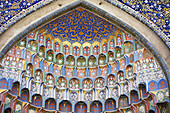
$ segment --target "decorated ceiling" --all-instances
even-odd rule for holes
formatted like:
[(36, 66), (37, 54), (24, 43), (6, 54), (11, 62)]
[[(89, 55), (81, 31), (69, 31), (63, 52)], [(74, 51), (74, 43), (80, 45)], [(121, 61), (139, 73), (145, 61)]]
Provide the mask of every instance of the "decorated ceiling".
[[(149, 27), (156, 33), (160, 36), (161, 39), (165, 42), (168, 47), (170, 47), (170, 36), (169, 31), (170, 33), (169, 14), (169, 6), (170, 8), (169, 0), (117, 0), (105, 0), (108, 2), (122, 9), (133, 16), (141, 21)], [(50, 3), (55, 0), (15, 0), (9, 1), (5, 0), (1, 0), (0, 3), (0, 14), (1, 16), (0, 21), (0, 33), (2, 33), (7, 29), (13, 24), (25, 16), (38, 9)]]
[(158, 113), (163, 112), (167, 112), (167, 106), (169, 93), (167, 81), (160, 66), (151, 53), (136, 40), (133, 36), (122, 29), (92, 12), (82, 7), (79, 7), (55, 19), (49, 23), (33, 31), (16, 44), (11, 49), (2, 60), (0, 67), (0, 98), (1, 102), (0, 111), (8, 112), (15, 111), (15, 113), (27, 112), (32, 113), (43, 113), (66, 112), (87, 113), (85, 112), (100, 113), (104, 111), (108, 112), (127, 113), (144, 113), (150, 111)]

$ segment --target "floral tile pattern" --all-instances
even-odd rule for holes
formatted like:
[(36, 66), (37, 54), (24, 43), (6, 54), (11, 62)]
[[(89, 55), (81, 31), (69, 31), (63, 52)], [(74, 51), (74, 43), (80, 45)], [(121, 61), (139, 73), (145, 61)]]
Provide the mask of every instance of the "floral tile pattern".
[[(135, 12), (140, 14), (147, 18), (147, 19), (152, 21), (152, 22), (158, 27), (153, 29), (155, 29), (159, 28), (164, 34), (165, 32), (165, 37), (161, 35), (160, 36), (165, 43), (166, 43), (169, 48), (170, 46), (170, 27), (169, 20), (168, 18), (170, 5), (169, 0), (117, 0), (105, 0), (112, 3), (116, 6), (115, 2), (124, 4), (122, 5), (124, 6), (128, 6), (128, 7), (133, 9)], [(7, 1), (5, 0), (1, 0), (0, 3), (0, 26), (0, 34), (4, 32), (7, 29), (13, 24), (17, 21), (22, 18), (28, 14), (49, 3), (55, 0), (11, 0)], [(157, 33), (158, 35), (160, 34), (158, 33)]]

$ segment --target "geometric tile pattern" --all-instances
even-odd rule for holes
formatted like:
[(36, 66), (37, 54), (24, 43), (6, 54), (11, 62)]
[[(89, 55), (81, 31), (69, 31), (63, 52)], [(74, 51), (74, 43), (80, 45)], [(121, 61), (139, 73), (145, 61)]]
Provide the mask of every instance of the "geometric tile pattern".
[(83, 8), (79, 7), (36, 30), (30, 33), (14, 46), (10, 50), (3, 59), (0, 66), (0, 99), (3, 103), (0, 110), (6, 112), (10, 112), (11, 109), (16, 111), (31, 112), (35, 113), (38, 112), (48, 112), (49, 110), (52, 112), (58, 111), (65, 112), (75, 112), (79, 113), (84, 112), (90, 112), (99, 113), (103, 111), (120, 112), (137, 112), (138, 109), (135, 106), (139, 107), (140, 112), (148, 111), (152, 108), (156, 112), (160, 109), (164, 110), (155, 103), (162, 102), (166, 103), (169, 91), (168, 89), (167, 82), (161, 68), (151, 53), (129, 34), (123, 30)]
[[(135, 11), (136, 11), (136, 15), (138, 13), (142, 15), (155, 24), (162, 32), (166, 34), (167, 38), (168, 39), (161, 37), (163, 40), (168, 46), (169, 48), (170, 44), (170, 23), (168, 18), (169, 12), (168, 10), (170, 6), (169, 1), (163, 1), (159, 0), (155, 1), (151, 0), (137, 0), (139, 1), (133, 0), (118, 0), (118, 2), (122, 3), (122, 4), (131, 8)], [(46, 1), (39, 0), (29, 1), (31, 0), (26, 0), (18, 1), (20, 0), (17, 0), (13, 1), (0, 1), (0, 9), (2, 9), (0, 12), (0, 22), (1, 20), (0, 27), (0, 35), (6, 29), (17, 21), (33, 11), (49, 3), (54, 0), (44, 0)], [(107, 1), (115, 2), (117, 2), (113, 0), (109, 0)]]

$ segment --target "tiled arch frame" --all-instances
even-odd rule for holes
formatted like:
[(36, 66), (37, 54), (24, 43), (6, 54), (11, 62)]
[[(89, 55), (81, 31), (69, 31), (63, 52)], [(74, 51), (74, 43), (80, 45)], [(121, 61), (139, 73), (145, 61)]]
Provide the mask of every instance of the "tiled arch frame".
[[(132, 6), (127, 5), (129, 4), (124, 4), (125, 1), (118, 0), (101, 0), (98, 2), (102, 2), (99, 4), (101, 4), (104, 2), (102, 1), (106, 1), (111, 4), (123, 10), (133, 16), (140, 21), (146, 25), (154, 31), (164, 42), (169, 48), (170, 46), (170, 44), (168, 36), (158, 27), (160, 25), (157, 25), (151, 21), (148, 17), (144, 17), (147, 15), (139, 13), (136, 9), (135, 11), (132, 4)], [(33, 5), (27, 5), (31, 3), (30, 2), (26, 5), (30, 7), (27, 7), (25, 10), (25, 5), (23, 8), (22, 6), (18, 9), (21, 11), (17, 11), (14, 13), (17, 13), (13, 15), (11, 19), (7, 20), (4, 24), (4, 22), (1, 23), (3, 23), (0, 29), (0, 34), (1, 34), (5, 31), (10, 27), (21, 19), (25, 17), (30, 14), (36, 10), (39, 10), (37, 9), (41, 8), (46, 5), (52, 2), (55, 2), (55, 0), (40, 0), (36, 1), (32, 1), (31, 4)], [(90, 1), (88, 0), (83, 0), (86, 1)], [(22, 4), (22, 1), (19, 2)], [(8, 6), (6, 7), (10, 7), (9, 6), (5, 3)], [(167, 3), (167, 7), (168, 9), (168, 5)], [(59, 0), (58, 0), (56, 1), (61, 1)], [(79, 0), (78, 0), (76, 1), (81, 1)], [(3, 7), (3, 5), (0, 6)], [(6, 9), (9, 10), (8, 8)], [(95, 0), (97, 1), (99, 0)], [(137, 1), (136, 3), (138, 3)], [(153, 4), (152, 2), (151, 4)]]
[[(40, 26), (56, 17), (57, 17), (63, 14), (68, 11), (73, 9), (79, 6), (81, 6), (90, 10), (94, 12), (112, 22), (116, 24), (126, 31), (130, 33), (135, 37), (152, 53), (159, 63), (162, 68), (165, 75), (167, 79), (169, 88), (170, 80), (170, 74), (169, 70), (170, 66), (170, 52), (168, 48), (158, 36), (150, 29), (145, 25), (130, 15), (118, 8), (104, 1), (103, 2), (102, 4), (99, 4), (100, 1), (86, 0), (87, 1), (68, 0), (66, 1), (56, 1), (52, 3), (54, 4), (50, 4), (34, 12), (22, 19), (17, 23), (11, 27), (4, 33), (1, 35), (0, 40), (1, 40), (0, 45), (0, 59), (2, 59), (4, 55), (8, 52), (9, 49), (25, 36), (36, 28), (40, 27)], [(62, 4), (63, 5), (58, 5), (58, 4)]]

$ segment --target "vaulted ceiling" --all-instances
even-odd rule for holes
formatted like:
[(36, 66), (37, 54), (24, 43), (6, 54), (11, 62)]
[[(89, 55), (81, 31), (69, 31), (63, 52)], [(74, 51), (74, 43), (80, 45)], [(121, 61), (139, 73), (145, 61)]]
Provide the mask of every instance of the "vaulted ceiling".
[[(170, 28), (168, 16), (169, 14), (169, 6), (170, 8), (169, 0), (162, 1), (162, 0), (151, 1), (145, 0), (137, 0), (139, 1), (133, 0), (117, 0), (119, 1), (113, 0), (106, 0), (107, 2), (112, 4), (120, 8), (133, 16), (138, 19), (149, 27), (156, 33), (160, 36), (161, 39), (165, 42), (168, 47), (170, 47), (169, 40), (170, 36), (169, 32)], [(18, 0), (10, 1), (2, 0), (0, 3), (1, 13), (0, 11), (1, 18), (0, 29), (0, 33), (2, 33), (7, 29), (13, 24), (21, 19), (27, 15), (40, 8), (43, 7), (48, 4), (53, 2), (55, 0)], [(101, 2), (102, 4), (102, 0), (98, 2)], [(57, 0), (59, 1), (61, 0)]]
[[(95, 112), (99, 113), (103, 111), (112, 112), (137, 112), (142, 113), (146, 111), (162, 112), (166, 112), (168, 101), (169, 103), (169, 91), (168, 87), (169, 83), (169, 70), (167, 66), (167, 60), (164, 60), (165, 57), (160, 55), (159, 53), (152, 45), (142, 34), (143, 33), (137, 30), (125, 23), (123, 23), (119, 17), (110, 16), (106, 10), (106, 12), (90, 3), (90, 1), (78, 1), (60, 10), (51, 16), (46, 16), (38, 22), (21, 32), (8, 43), (1, 49), (0, 58), (2, 58), (0, 64), (0, 97), (1, 102), (0, 107), (1, 111), (9, 112), (13, 110), (18, 113), (21, 112), (60, 112), (76, 112), (78, 113)], [(54, 1), (29, 1), (12, 1), (16, 5), (11, 5), (11, 2), (3, 1), (2, 0), (1, 7), (5, 4), (7, 8), (3, 8), (3, 18), (5, 19), (5, 12), (12, 11), (16, 12), (12, 14), (11, 19), (3, 20), (1, 29), (4, 34), (10, 30), (10, 26), (20, 19), (33, 11), (38, 9), (51, 2), (51, 4), (58, 2)], [(138, 16), (137, 13), (144, 15), (146, 6), (152, 4), (151, 2), (144, 1), (140, 2), (116, 1), (107, 1), (131, 14)], [(146, 13), (145, 17), (137, 18), (148, 26), (161, 37), (164, 42), (168, 42), (164, 38), (168, 36), (167, 28), (160, 27), (160, 24), (155, 28), (142, 19), (152, 20)], [(167, 3), (162, 3), (161, 1), (157, 4), (163, 4), (159, 7), (165, 7), (159, 10), (163, 12), (168, 7)], [(9, 21), (18, 14), (22, 14), (14, 21)], [(157, 11), (156, 6), (153, 4), (153, 8), (147, 10)], [(106, 1), (99, 1), (98, 4), (100, 5), (106, 2)], [(166, 16), (161, 20), (165, 20), (165, 26), (167, 23)], [(160, 20), (156, 17), (153, 21)], [(3, 40), (4, 36), (2, 33), (1, 37)], [(59, 1), (58, 6), (62, 7)], [(162, 31), (158, 31), (159, 26)], [(149, 29), (147, 34), (150, 34)], [(31, 8), (35, 5), (34, 9)]]

